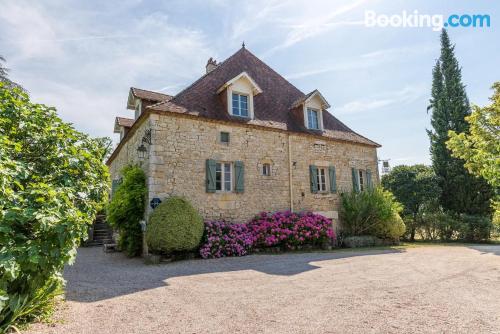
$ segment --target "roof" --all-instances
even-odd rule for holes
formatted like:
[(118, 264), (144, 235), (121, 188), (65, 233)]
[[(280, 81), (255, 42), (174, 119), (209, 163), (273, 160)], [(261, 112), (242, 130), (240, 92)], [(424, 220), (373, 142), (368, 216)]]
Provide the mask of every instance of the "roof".
[(131, 127), (133, 125), (134, 121), (134, 119), (125, 118), (121, 117), (116, 117), (116, 123), (120, 126), (127, 127)]
[(132, 102), (130, 98), (130, 95), (137, 98), (144, 100), (150, 101), (154, 103), (171, 100), (174, 97), (170, 95), (157, 92), (132, 87), (130, 88), (129, 99), (127, 105), (128, 108), (132, 108), (133, 109), (135, 107)]
[(115, 120), (114, 132), (117, 133), (121, 132), (120, 131), (120, 127), (129, 128), (131, 128), (136, 120), (122, 117), (116, 117)]
[(329, 104), (320, 92), (316, 89), (315, 90), (307, 94), (303, 97), (294, 102), (291, 108), (294, 108), (299, 106), (308, 101), (312, 98), (317, 95), (319, 97), (323, 104), (325, 108), (329, 108), (330, 106)]
[[(188, 87), (169, 100), (152, 105), (147, 108), (155, 111), (185, 113), (211, 119), (234, 122), (268, 127), (295, 132), (300, 132), (323, 136), (327, 138), (349, 141), (379, 147), (380, 145), (356, 133), (324, 109), (323, 115), (324, 131), (310, 130), (295, 120), (290, 109), (299, 101), (304, 101), (318, 93), (323, 101), (328, 104), (317, 90), (306, 95), (246, 49), (242, 47), (239, 51), (218, 65), (215, 69), (204, 75)], [(218, 96), (217, 91), (225, 84), (243, 73), (243, 72), (254, 80), (257, 85), (263, 92), (254, 96), (254, 119), (248, 120), (233, 116), (229, 114)]]

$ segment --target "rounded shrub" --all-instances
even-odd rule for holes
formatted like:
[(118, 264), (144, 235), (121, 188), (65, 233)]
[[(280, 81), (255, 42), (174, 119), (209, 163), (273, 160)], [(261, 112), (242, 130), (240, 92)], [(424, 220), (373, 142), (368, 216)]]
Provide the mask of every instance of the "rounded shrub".
[(170, 197), (156, 208), (150, 216), (146, 232), (146, 239), (149, 249), (154, 253), (170, 253), (182, 251), (190, 251), (195, 249), (199, 246), (204, 230), (203, 219), (189, 201), (181, 197)]

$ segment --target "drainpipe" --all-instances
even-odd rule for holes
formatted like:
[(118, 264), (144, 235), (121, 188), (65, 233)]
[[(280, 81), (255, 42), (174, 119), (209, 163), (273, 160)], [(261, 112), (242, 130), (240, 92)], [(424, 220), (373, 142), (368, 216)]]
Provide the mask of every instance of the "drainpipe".
[(288, 150), (289, 170), (289, 184), (290, 204), (290, 209), (293, 213), (294, 210), (293, 203), (293, 197), (292, 172), (292, 167), (291, 148), (291, 136), (292, 135), (288, 134)]

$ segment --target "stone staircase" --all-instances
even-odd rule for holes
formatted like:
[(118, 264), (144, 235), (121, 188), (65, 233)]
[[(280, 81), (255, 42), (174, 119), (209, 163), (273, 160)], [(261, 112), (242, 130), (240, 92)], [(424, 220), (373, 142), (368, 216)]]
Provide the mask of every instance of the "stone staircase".
[(98, 215), (92, 226), (89, 230), (89, 237), (85, 244), (87, 246), (101, 246), (105, 244), (109, 244), (114, 243), (112, 235), (112, 228), (107, 224), (105, 215)]

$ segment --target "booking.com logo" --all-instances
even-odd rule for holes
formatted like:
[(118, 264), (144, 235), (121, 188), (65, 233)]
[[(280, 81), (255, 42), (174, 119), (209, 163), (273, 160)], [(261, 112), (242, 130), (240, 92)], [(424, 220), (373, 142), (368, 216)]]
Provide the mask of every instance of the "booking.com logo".
[(437, 14), (435, 15), (423, 14), (419, 14), (418, 9), (410, 13), (404, 11), (400, 14), (391, 15), (379, 14), (371, 10), (367, 10), (365, 13), (365, 26), (370, 27), (395, 27), (412, 28), (431, 27), (434, 31), (438, 31), (445, 27), (449, 27), (453, 28), (458, 27), (470, 27), (477, 28), (490, 27), (491, 22), (490, 15), (484, 14), (461, 14), (463, 15), (455, 14), (449, 15), (445, 21), (444, 15)]

